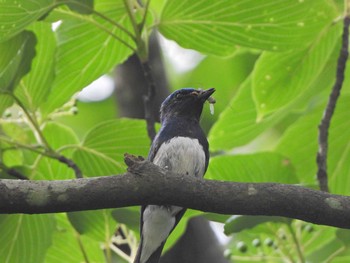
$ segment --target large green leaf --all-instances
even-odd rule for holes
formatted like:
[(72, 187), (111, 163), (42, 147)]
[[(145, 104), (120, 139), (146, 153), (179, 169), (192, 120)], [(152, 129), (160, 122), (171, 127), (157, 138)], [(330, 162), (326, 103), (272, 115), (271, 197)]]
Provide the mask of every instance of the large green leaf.
[[(277, 148), (277, 151), (288, 157), (296, 169), (297, 174), (301, 182), (309, 183), (315, 183), (317, 167), (316, 162), (316, 155), (318, 147), (318, 126), (323, 115), (324, 105), (319, 107), (309, 114), (301, 118), (285, 132)], [(337, 194), (343, 194), (348, 195), (350, 192), (350, 187), (349, 160), (350, 156), (349, 152), (350, 146), (350, 132), (347, 128), (350, 124), (350, 120), (348, 116), (348, 106), (350, 102), (350, 96), (346, 95), (339, 99), (329, 132), (328, 170), (330, 191)]]
[(117, 223), (113, 219), (111, 214), (111, 210), (104, 209), (102, 210), (90, 211), (72, 212), (67, 214), (69, 220), (79, 234), (86, 235), (95, 240), (104, 243), (108, 244), (114, 233), (116, 229)]
[[(70, 179), (74, 178), (74, 171), (65, 164), (55, 159), (49, 158), (44, 156), (40, 156), (36, 162), (32, 173), (31, 179), (42, 180)], [(57, 123), (48, 123), (45, 127), (43, 131), (45, 137), (48, 142), (53, 149), (57, 150), (68, 145), (74, 147), (78, 144), (78, 140), (73, 132), (70, 128)], [(70, 148), (66, 150), (59, 153), (67, 158), (71, 158), (73, 154), (73, 150)]]
[(0, 252), (0, 261), (4, 263), (14, 263), (33, 262), (37, 263), (44, 262), (44, 257), (46, 252), (52, 241), (52, 236), (55, 224), (54, 219), (52, 215), (0, 215), (0, 226), (1, 232), (0, 239), (1, 243)]
[(27, 31), (25, 31), (20, 34), (12, 38), (5, 42), (0, 43), (0, 93), (12, 92), (22, 77), (29, 72), (31, 66), (32, 60), (35, 55), (35, 49), (36, 39), (34, 33)]
[(261, 121), (257, 123), (257, 114), (252, 96), (251, 83), (251, 78), (248, 78), (242, 85), (237, 93), (228, 106), (222, 113), (219, 118), (210, 131), (209, 136), (210, 149), (213, 151), (218, 151), (224, 149), (230, 149), (236, 146), (244, 145), (268, 128), (274, 125), (283, 118), (286, 114), (277, 114), (268, 116)]
[[(250, 77), (243, 83), (238, 92), (220, 116), (218, 120), (211, 129), (209, 136), (210, 147), (212, 151), (227, 150), (231, 149), (235, 147), (244, 145), (257, 138), (257, 136), (268, 129), (278, 128), (277, 125), (283, 126), (282, 132), (290, 124), (287, 120), (291, 119), (291, 122), (310, 107), (315, 107), (315, 104), (319, 103), (325, 100), (330, 92), (326, 89), (333, 85), (337, 59), (338, 50), (334, 49), (333, 54), (328, 61), (326, 66), (318, 78), (314, 82), (311, 87), (305, 90), (300, 97), (296, 99), (287, 107), (268, 115), (262, 119), (258, 118), (252, 93), (252, 82)], [(278, 140), (275, 136), (274, 141)]]
[(325, 0), (313, 1), (279, 0), (232, 0), (226, 1), (204, 0), (173, 0), (167, 2), (163, 10), (159, 24), (159, 30), (165, 36), (178, 42), (181, 46), (194, 49), (204, 53), (225, 56), (232, 54), (238, 45), (274, 51), (278, 51), (302, 48), (313, 40), (325, 26), (330, 24), (337, 15), (333, 7)]
[(83, 171), (84, 175), (89, 176), (109, 175), (124, 172), (127, 170), (123, 160), (124, 153), (128, 152), (132, 154), (146, 156), (149, 148), (150, 142), (147, 136), (145, 122), (140, 120), (122, 119), (116, 120), (108, 121), (98, 125), (89, 132), (83, 142), (74, 153), (73, 159)]
[(35, 22), (29, 29), (33, 31), (37, 37), (36, 56), (33, 61), (31, 70), (22, 80), (19, 86), (16, 90), (16, 94), (24, 104), (28, 108), (33, 111), (41, 105), (46, 99), (50, 91), (50, 90), (54, 76), (54, 66), (56, 46), (56, 40), (51, 28), (51, 24), (43, 22)]
[[(63, 105), (75, 94), (100, 76), (109, 72), (118, 64), (124, 61), (133, 51), (113, 36), (114, 35), (118, 37), (130, 45), (134, 45), (130, 37), (124, 32), (115, 26), (95, 14), (88, 16), (78, 14), (64, 7), (61, 7), (54, 10), (52, 15), (63, 20), (56, 32), (58, 40), (56, 71), (56, 75), (52, 90), (48, 99), (47, 103), (43, 106), (43, 110), (48, 113)], [(106, 1), (96, 1), (95, 6), (96, 10), (128, 29), (131, 29), (122, 1), (117, 1), (110, 0)]]
[(35, 21), (41, 17), (53, 8), (55, 7), (58, 1), (56, 0), (34, 0), (30, 1), (26, 0), (4, 0), (0, 2), (0, 42), (8, 39), (14, 36), (23, 30), (31, 23)]
[(57, 222), (57, 228), (53, 236), (53, 241), (52, 245), (49, 249), (45, 258), (45, 263), (60, 263), (65, 262), (69, 263), (84, 262), (91, 262), (100, 263), (105, 262), (104, 252), (101, 248), (101, 243), (89, 237), (79, 235), (70, 224), (65, 214), (56, 214)]
[(288, 183), (298, 183), (297, 177), (295, 175), (294, 169), (289, 160), (279, 154), (273, 153), (265, 152), (263, 153), (245, 155), (236, 155), (230, 156), (228, 155), (215, 157), (210, 160), (210, 164), (205, 178), (220, 180), (240, 182), (265, 182)]
[(253, 93), (256, 105), (260, 118), (287, 106), (292, 103), (298, 97), (302, 96), (305, 91), (309, 88), (322, 72), (334, 50), (336, 43), (339, 43), (339, 38), (341, 31), (341, 24), (337, 24), (332, 26), (321, 32), (319, 37), (314, 40), (306, 49), (295, 52), (277, 53), (265, 52), (258, 60), (255, 66), (253, 76)]
[(93, 5), (93, 0), (30, 0), (32, 1), (24, 0), (4, 0), (0, 2), (0, 42), (4, 41), (14, 36), (22, 31), (29, 25), (35, 21), (44, 17), (54, 8), (61, 4), (66, 4), (76, 11), (82, 13), (91, 13)]

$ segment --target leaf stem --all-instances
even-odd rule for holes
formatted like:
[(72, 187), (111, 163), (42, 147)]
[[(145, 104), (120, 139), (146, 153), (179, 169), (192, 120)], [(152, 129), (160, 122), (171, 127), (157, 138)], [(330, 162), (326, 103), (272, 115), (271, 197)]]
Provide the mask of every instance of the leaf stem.
[(142, 29), (143, 29), (146, 21), (149, 8), (149, 7), (151, 0), (147, 0), (144, 8), (144, 14), (141, 22), (139, 27)]
[[(104, 27), (104, 26), (100, 24), (92, 18), (87, 16), (82, 16), (77, 14), (73, 12), (69, 12), (65, 10), (61, 9), (56, 10), (61, 13), (68, 14), (74, 17), (78, 17), (83, 19), (91, 23), (108, 34), (110, 35), (117, 40), (130, 49), (134, 52), (136, 52), (136, 49), (129, 44), (121, 38), (108, 29)], [(135, 41), (135, 37), (128, 31), (128, 36), (129, 34), (131, 35), (133, 40)], [(112, 25), (114, 25), (119, 28), (120, 27), (115, 24)], [(111, 21), (113, 21), (112, 19)]]
[[(73, 169), (77, 178), (82, 178), (82, 173), (78, 166), (70, 159), (62, 155), (57, 152), (50, 146), (42, 132), (42, 131), (35, 116), (35, 113), (32, 115), (18, 97), (13, 94), (10, 94), (15, 101), (18, 105), (23, 111), (27, 117), (31, 125), (32, 125), (34, 134), (37, 135), (38, 141), (43, 145), (44, 149), (44, 151), (36, 151), (41, 154), (57, 160), (61, 162), (66, 164), (69, 167)], [(25, 147), (28, 149), (33, 151), (34, 148), (30, 146), (21, 145), (20, 147), (25, 148)], [(16, 145), (19, 146), (19, 145), (16, 141)]]
[[(128, 30), (120, 24), (101, 13), (88, 6), (83, 4), (78, 1), (74, 2), (74, 4), (92, 13), (106, 21), (115, 26), (121, 30), (134, 40), (135, 40), (135, 36)], [(65, 3), (67, 4), (72, 2), (70, 1), (65, 1), (61, 3)]]
[(89, 261), (88, 256), (81, 240), (80, 235), (80, 234), (75, 231), (76, 238), (80, 249), (82, 253), (84, 260), (85, 263), (89, 263)]
[(300, 244), (297, 238), (293, 228), (291, 224), (292, 223), (287, 223), (287, 228), (288, 226), (289, 231), (291, 234), (293, 241), (294, 241), (297, 252), (297, 254), (301, 263), (305, 263), (305, 260), (301, 249)]
[[(145, 43), (142, 38), (142, 36), (143, 24), (142, 26), (137, 23), (134, 13), (130, 4), (130, 0), (123, 0), (125, 8), (128, 14), (129, 18), (134, 30), (135, 36), (135, 41), (137, 46), (137, 50), (136, 53), (141, 61), (141, 62), (149, 60), (148, 59), (148, 52)], [(145, 14), (144, 18), (147, 15)]]
[(38, 140), (45, 148), (45, 149), (49, 152), (53, 151), (43, 134), (40, 128), (36, 118), (34, 114), (32, 115), (28, 110), (24, 104), (22, 102), (16, 95), (12, 94), (11, 95), (12, 97), (18, 106), (21, 108), (28, 119), (33, 128), (34, 133), (35, 133)]

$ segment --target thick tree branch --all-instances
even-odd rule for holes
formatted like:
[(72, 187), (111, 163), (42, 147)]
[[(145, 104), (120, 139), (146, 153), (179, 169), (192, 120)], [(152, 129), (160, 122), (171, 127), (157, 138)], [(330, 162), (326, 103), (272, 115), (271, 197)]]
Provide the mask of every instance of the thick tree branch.
[(346, 64), (348, 57), (349, 31), (350, 18), (348, 14), (344, 17), (344, 22), (342, 38), (342, 44), (337, 64), (336, 79), (335, 83), (332, 89), (326, 108), (324, 112), (323, 117), (319, 126), (319, 134), (318, 139), (319, 143), (319, 147), (317, 155), (317, 163), (318, 167), (317, 176), (321, 190), (328, 192), (328, 185), (327, 164), (328, 142), (328, 132), (330, 125), (331, 119), (335, 110), (336, 104), (344, 81)]
[(27, 214), (62, 212), (122, 207), (146, 204), (168, 204), (181, 206), (208, 212), (227, 214), (256, 215), (270, 215), (294, 218), (314, 223), (345, 228), (350, 228), (350, 197), (335, 195), (298, 186), (272, 183), (237, 183), (220, 181), (206, 180), (170, 173), (146, 161), (139, 161), (132, 169), (133, 173), (129, 172), (124, 175), (92, 178), (56, 181), (48, 181), (0, 180), (0, 213), (29, 213)]

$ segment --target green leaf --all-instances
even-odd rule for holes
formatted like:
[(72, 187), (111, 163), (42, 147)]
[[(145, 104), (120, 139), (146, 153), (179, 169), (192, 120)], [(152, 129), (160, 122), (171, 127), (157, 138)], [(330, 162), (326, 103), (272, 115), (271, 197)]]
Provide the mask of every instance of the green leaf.
[(1, 244), (0, 251), (0, 262), (13, 263), (34, 262), (39, 263), (44, 261), (45, 254), (52, 241), (52, 236), (55, 224), (54, 217), (51, 215), (0, 215), (0, 227), (2, 230), (0, 237)]
[(103, 242), (107, 244), (113, 235), (116, 229), (117, 224), (113, 219), (111, 214), (111, 210), (104, 209), (102, 210), (90, 211), (72, 212), (67, 214), (68, 218), (72, 225), (80, 235), (85, 235), (97, 241)]
[(206, 178), (218, 180), (241, 182), (265, 182), (288, 183), (298, 183), (293, 167), (288, 159), (279, 154), (270, 152), (263, 152), (265, 153), (260, 153), (244, 155), (236, 155), (230, 156), (228, 155), (211, 158), (208, 170), (206, 174)]
[(20, 34), (13, 38), (12, 38), (5, 42), (0, 43), (0, 54), (2, 54), (0, 57), (0, 93), (12, 92), (22, 77), (29, 72), (31, 65), (32, 60), (35, 55), (35, 49), (36, 39), (34, 33), (27, 31), (25, 31)]
[(53, 122), (51, 122), (46, 124), (45, 128), (43, 129), (43, 133), (46, 139), (52, 148), (57, 150), (61, 147), (64, 147), (68, 145), (73, 147), (79, 143), (79, 141), (73, 130), (69, 127), (59, 123)]
[(1, 94), (1, 91), (0, 93), (0, 115), (9, 107), (13, 104), (13, 98), (6, 94)]
[[(61, 7), (54, 10), (52, 15), (62, 19), (62, 23), (56, 31), (58, 40), (56, 70), (56, 75), (52, 90), (47, 102), (42, 109), (48, 114), (65, 103), (75, 94), (96, 79), (102, 75), (108, 73), (118, 64), (123, 62), (133, 51), (111, 35), (113, 34), (132, 46), (134, 45), (130, 37), (118, 28), (95, 14), (88, 16), (84, 15), (80, 15), (66, 8)], [(109, 1), (98, 1), (95, 5), (96, 10), (118, 23), (127, 29), (131, 29), (122, 1), (107, 0)]]
[(65, 214), (61, 213), (55, 215), (57, 219), (57, 228), (53, 236), (53, 242), (46, 255), (45, 263), (62, 263), (62, 261), (71, 263), (80, 262), (86, 262), (87, 258), (91, 262), (105, 262), (105, 257), (102, 249), (101, 248), (101, 243), (90, 238), (86, 236), (80, 236), (74, 229), (70, 224)]
[[(67, 3), (67, 6), (73, 11), (83, 14), (91, 14), (93, 11), (94, 4), (94, 0), (76, 0), (74, 1), (69, 2), (71, 3)], [(85, 3), (80, 3), (83, 2)]]
[(257, 57), (257, 55), (249, 52), (241, 52), (230, 58), (224, 58), (226, 59), (210, 56), (204, 58), (197, 67), (182, 78), (176, 75), (172, 82), (175, 89), (180, 89), (184, 87), (195, 87), (199, 85), (204, 89), (212, 87), (215, 87), (216, 91), (213, 96), (217, 102), (215, 105), (215, 114), (211, 116), (207, 106), (204, 107), (203, 116), (204, 122), (202, 122), (202, 127), (206, 131), (209, 125), (213, 123), (227, 106), (233, 95), (236, 94), (240, 84), (245, 80), (252, 70)]
[(19, 86), (16, 90), (16, 95), (24, 104), (27, 107), (32, 111), (34, 111), (46, 100), (51, 88), (54, 77), (54, 66), (56, 46), (56, 40), (51, 28), (51, 24), (43, 22), (36, 22), (28, 28), (33, 31), (37, 37), (36, 56), (33, 60), (31, 70), (22, 80)]
[(35, 21), (44, 15), (57, 5), (57, 0), (34, 0), (30, 1), (26, 0), (19, 0), (15, 1), (11, 0), (5, 0), (0, 2), (0, 42), (5, 41), (9, 39), (19, 33), (23, 30), (31, 23)]
[[(56, 150), (61, 149), (59, 148), (64, 147), (71, 146), (66, 151), (59, 152), (67, 158), (71, 158), (73, 154), (73, 150), (78, 144), (78, 140), (75, 134), (70, 128), (58, 123), (47, 123), (43, 132), (46, 139), (52, 148)], [(41, 156), (35, 163), (31, 179), (40, 180), (47, 180), (70, 179), (75, 178), (74, 171), (65, 164), (58, 161), (58, 160), (50, 158), (43, 156)]]
[[(211, 129), (209, 135), (210, 148), (212, 151), (229, 150), (235, 147), (244, 145), (250, 142), (260, 134), (267, 131), (271, 131), (271, 128), (281, 128), (276, 125), (282, 125), (284, 131), (286, 124), (290, 125), (290, 118), (292, 122), (300, 115), (311, 107), (315, 107), (315, 104), (322, 102), (326, 99), (329, 93), (328, 89), (333, 85), (337, 59), (338, 54), (338, 50), (334, 50), (331, 57), (323, 71), (309, 89), (305, 90), (301, 96), (294, 100), (294, 102), (287, 107), (283, 108), (278, 111), (268, 115), (262, 119), (258, 119), (258, 116), (252, 94), (252, 82), (250, 77), (243, 83), (238, 92), (220, 116), (218, 120)], [(277, 141), (276, 136), (273, 141)]]
[(337, 229), (336, 231), (336, 235), (338, 239), (342, 242), (343, 242), (343, 244), (349, 248), (350, 246), (350, 230), (346, 229)]
[(174, 0), (167, 2), (163, 10), (159, 24), (159, 30), (166, 37), (177, 41), (182, 47), (194, 49), (204, 53), (225, 56), (231, 55), (236, 49), (236, 45), (274, 51), (297, 49), (304, 47), (314, 39), (325, 26), (330, 24), (337, 15), (333, 7), (326, 1), (307, 1), (285, 0), (281, 1), (271, 0), (247, 0), (225, 1), (203, 0)]
[(97, 176), (121, 173), (126, 171), (126, 167), (123, 160), (124, 153), (128, 152), (132, 154), (146, 156), (150, 146), (149, 138), (147, 137), (146, 130), (145, 121), (126, 119), (121, 119), (117, 120), (111, 120), (98, 125), (89, 132), (83, 142), (75, 152), (73, 158), (73, 159), (82, 170), (84, 175), (89, 176)]
[(267, 222), (286, 223), (290, 223), (291, 219), (286, 218), (282, 217), (272, 216), (232, 216), (225, 224), (224, 229), (224, 233), (227, 235), (240, 232), (244, 230), (251, 229), (260, 224), (266, 223)]
[[(276, 150), (290, 159), (295, 168), (300, 181), (309, 184), (314, 184), (316, 179), (316, 173), (317, 169), (316, 160), (316, 155), (318, 147), (318, 126), (323, 115), (324, 105), (322, 105), (300, 119), (287, 130), (281, 140)], [(332, 121), (329, 132), (328, 167), (328, 172), (330, 192), (337, 194), (348, 194), (350, 191), (350, 179), (349, 168), (350, 166), (348, 161), (350, 157), (350, 130), (343, 128), (350, 126), (350, 120), (348, 117), (348, 106), (350, 102), (350, 95), (340, 96)]]
[(309, 89), (312, 84), (318, 77), (326, 66), (336, 46), (338, 51), (339, 37), (341, 33), (341, 23), (335, 26), (334, 25), (322, 31), (319, 36), (306, 49), (299, 51), (279, 53), (272, 53), (266, 52), (260, 57), (255, 65), (253, 76), (253, 95), (258, 113), (258, 119), (289, 105), (298, 97), (302, 96), (305, 91)]
[(126, 208), (120, 208), (113, 210), (112, 215), (113, 217), (118, 223), (125, 224), (128, 228), (133, 230), (133, 231), (137, 232), (139, 231), (140, 223), (140, 208), (138, 207), (128, 207)]

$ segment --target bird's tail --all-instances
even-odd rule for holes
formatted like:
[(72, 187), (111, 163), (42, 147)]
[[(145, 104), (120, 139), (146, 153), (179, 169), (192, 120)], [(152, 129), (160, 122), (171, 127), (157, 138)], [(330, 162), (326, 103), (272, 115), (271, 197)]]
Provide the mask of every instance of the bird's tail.
[(159, 248), (158, 247), (156, 251), (145, 261), (141, 261), (142, 249), (142, 244), (143, 238), (141, 237), (140, 243), (138, 249), (135, 259), (134, 258), (134, 263), (158, 263), (160, 259), (165, 242), (165, 241), (163, 242)]

